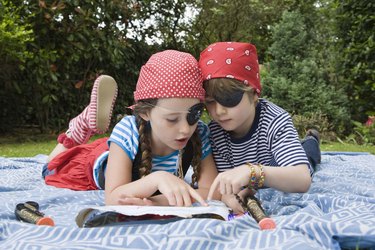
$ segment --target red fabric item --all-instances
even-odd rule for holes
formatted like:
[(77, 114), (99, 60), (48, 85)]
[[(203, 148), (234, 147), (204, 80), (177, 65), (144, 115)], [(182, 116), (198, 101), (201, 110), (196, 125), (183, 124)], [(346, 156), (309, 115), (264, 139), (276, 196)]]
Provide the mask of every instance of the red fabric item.
[(58, 136), (57, 141), (58, 143), (63, 144), (64, 141), (67, 137), (68, 136), (64, 133), (62, 133)]
[(77, 145), (78, 145), (74, 140), (68, 137), (67, 137), (66, 133), (63, 133), (58, 136), (57, 140), (61, 145), (62, 143), (64, 147), (68, 149), (73, 147)]
[(145, 65), (142, 66), (134, 95), (134, 101), (155, 98), (179, 98), (183, 97), (188, 98), (197, 98), (204, 101), (205, 93), (202, 83), (203, 81), (201, 71), (199, 68), (197, 60), (190, 54), (174, 50), (166, 50), (152, 55)]
[(89, 144), (83, 144), (72, 148), (56, 156), (48, 165), (48, 170), (55, 170), (54, 174), (46, 176), (45, 179), (46, 184), (61, 188), (66, 188), (74, 190), (94, 190), (98, 189), (93, 178), (93, 168), (95, 160), (105, 151), (109, 150), (107, 143), (108, 138), (100, 138)]
[(250, 86), (255, 89), (258, 95), (261, 93), (261, 87), (259, 71), (259, 65), (256, 47), (250, 43), (230, 42), (219, 42), (210, 45), (203, 51), (201, 52), (200, 56), (199, 65), (202, 71), (203, 79), (206, 80), (217, 78), (230, 78), (238, 80), (244, 83), (245, 85)]
[(365, 126), (369, 127), (374, 124), (375, 120), (375, 116), (369, 116), (367, 122), (366, 120)]
[(63, 146), (68, 149), (73, 147), (77, 145), (78, 145), (72, 138), (66, 137), (63, 143)]

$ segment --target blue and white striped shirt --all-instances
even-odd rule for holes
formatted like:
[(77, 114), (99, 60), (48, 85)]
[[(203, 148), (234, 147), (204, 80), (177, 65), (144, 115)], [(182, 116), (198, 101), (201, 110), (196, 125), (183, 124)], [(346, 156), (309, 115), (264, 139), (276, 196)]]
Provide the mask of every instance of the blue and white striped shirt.
[[(133, 162), (138, 151), (139, 145), (139, 135), (137, 126), (135, 116), (126, 116), (116, 125), (107, 143), (115, 143), (122, 148)], [(177, 150), (166, 156), (153, 156), (152, 161), (152, 172), (161, 170), (176, 174), (177, 174), (178, 164), (177, 165), (178, 157), (178, 150)], [(202, 159), (203, 159), (212, 152), (209, 139), (209, 130), (206, 124), (199, 120), (197, 127), (202, 144)]]
[(311, 174), (313, 170), (308, 160), (290, 116), (286, 111), (274, 104), (261, 98), (256, 108), (256, 114), (251, 128), (247, 134), (242, 138), (232, 138), (229, 133), (222, 128), (219, 124), (214, 121), (209, 123), (211, 145), (213, 154), (218, 171), (221, 172), (241, 165), (247, 162), (254, 163), (258, 163), (269, 166), (287, 166), (303, 164), (308, 164)]

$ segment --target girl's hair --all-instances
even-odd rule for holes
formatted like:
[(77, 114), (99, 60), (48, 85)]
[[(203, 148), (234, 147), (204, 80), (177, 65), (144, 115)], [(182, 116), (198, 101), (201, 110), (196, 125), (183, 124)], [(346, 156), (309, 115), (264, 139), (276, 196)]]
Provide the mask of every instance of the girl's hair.
[[(138, 101), (133, 110), (133, 114), (135, 115), (138, 126), (139, 136), (139, 149), (137, 150), (142, 150), (142, 155), (139, 167), (139, 174), (140, 178), (141, 178), (151, 173), (152, 165), (152, 159), (151, 136), (151, 132), (149, 124), (145, 120), (141, 118), (140, 114), (145, 114), (158, 104), (157, 103), (158, 99), (147, 99)], [(201, 149), (202, 145), (201, 140), (198, 134), (198, 129), (196, 129), (193, 134), (190, 140), (191, 140), (193, 148), (193, 158), (191, 164), (193, 168), (192, 182), (191, 185), (192, 186), (200, 179), (200, 175)], [(182, 153), (180, 150), (179, 157), (179, 164), (182, 164)], [(180, 165), (178, 169), (183, 169)]]
[(255, 93), (255, 89), (249, 86), (244, 85), (242, 82), (235, 79), (225, 78), (213, 78), (215, 79), (211, 79), (204, 82), (204, 88), (206, 92), (206, 95), (211, 96), (215, 96), (219, 98), (223, 98), (225, 96), (231, 95), (231, 93), (237, 90), (241, 90), (242, 91), (247, 92), (251, 100), (253, 96)]

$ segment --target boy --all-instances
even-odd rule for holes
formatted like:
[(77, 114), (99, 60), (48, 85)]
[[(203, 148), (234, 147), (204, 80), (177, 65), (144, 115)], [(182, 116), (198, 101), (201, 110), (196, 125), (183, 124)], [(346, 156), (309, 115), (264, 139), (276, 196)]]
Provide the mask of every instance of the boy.
[(220, 173), (212, 185), (208, 196), (209, 200), (215, 189), (219, 189), (223, 201), (236, 212), (244, 212), (233, 194), (237, 194), (241, 197), (263, 186), (277, 189), (284, 192), (306, 192), (310, 187), (313, 168), (320, 160), (319, 138), (311, 133), (304, 141), (309, 158), (299, 140), (297, 133), (290, 116), (286, 111), (274, 104), (264, 99), (259, 98), (261, 90), (258, 59), (255, 46), (249, 43), (227, 42), (218, 42), (207, 47), (201, 54), (199, 64), (202, 71), (206, 93), (206, 107), (213, 120), (209, 125), (211, 132), (211, 144), (216, 165)]

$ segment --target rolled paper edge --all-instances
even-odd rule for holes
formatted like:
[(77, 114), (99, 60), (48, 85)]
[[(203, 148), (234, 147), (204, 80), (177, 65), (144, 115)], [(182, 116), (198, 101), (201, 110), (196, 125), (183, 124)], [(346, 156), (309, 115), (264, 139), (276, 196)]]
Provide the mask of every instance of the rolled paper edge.
[(258, 224), (261, 230), (269, 230), (274, 229), (276, 228), (276, 224), (274, 220), (271, 218), (265, 218), (260, 221), (259, 222)]
[(35, 223), (38, 225), (44, 225), (51, 226), (55, 226), (54, 222), (51, 218), (47, 217), (44, 217), (40, 219)]

